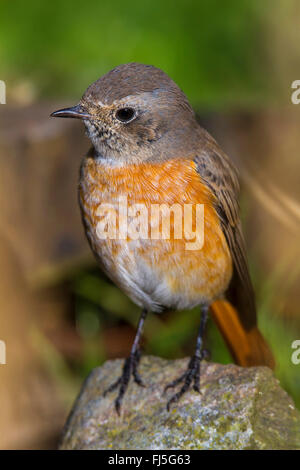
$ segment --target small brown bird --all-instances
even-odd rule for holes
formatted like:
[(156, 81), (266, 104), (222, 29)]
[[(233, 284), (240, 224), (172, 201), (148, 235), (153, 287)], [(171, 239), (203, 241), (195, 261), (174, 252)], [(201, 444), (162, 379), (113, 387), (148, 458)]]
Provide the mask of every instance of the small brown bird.
[[(186, 372), (166, 387), (171, 388), (183, 384), (167, 403), (168, 409), (192, 386), (195, 391), (200, 391), (200, 364), (203, 357), (203, 338), (209, 308), (236, 362), (242, 366), (265, 365), (274, 366), (272, 353), (257, 327), (254, 293), (249, 275), (239, 214), (238, 200), (239, 186), (236, 169), (214, 140), (197, 122), (193, 111), (184, 93), (163, 71), (152, 66), (130, 63), (117, 67), (99, 79), (87, 89), (78, 105), (54, 112), (52, 116), (82, 119), (93, 146), (81, 165), (79, 188), (79, 199), (83, 222), (89, 243), (102, 269), (142, 310), (130, 356), (125, 361), (121, 376), (107, 391), (119, 388), (115, 405), (118, 412), (131, 375), (136, 383), (144, 386), (137, 369), (140, 357), (140, 341), (147, 312), (161, 312), (165, 309), (185, 309), (200, 305), (202, 313), (195, 352), (190, 361)], [(190, 231), (180, 237), (179, 230), (188, 225), (186, 207), (192, 207)], [(204, 206), (203, 222), (197, 223), (197, 209)], [(192, 234), (199, 243), (191, 247)], [(120, 202), (126, 202), (120, 213)], [(170, 229), (168, 233), (163, 232), (166, 227)], [(135, 217), (140, 223), (135, 225)], [(150, 219), (144, 216), (151, 213)]]

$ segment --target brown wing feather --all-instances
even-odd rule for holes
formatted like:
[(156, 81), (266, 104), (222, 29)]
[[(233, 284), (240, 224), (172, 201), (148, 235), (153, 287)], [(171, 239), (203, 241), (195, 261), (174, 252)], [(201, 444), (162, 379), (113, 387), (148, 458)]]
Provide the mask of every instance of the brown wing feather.
[(238, 202), (239, 186), (237, 171), (225, 153), (223, 152), (215, 141), (206, 131), (202, 130), (201, 139), (201, 150), (194, 159), (199, 173), (202, 178), (212, 191), (216, 198), (216, 209), (219, 215), (221, 223), (232, 257), (234, 265), (234, 272), (228, 295), (230, 299), (238, 309), (241, 321), (245, 328), (250, 329), (256, 324), (256, 310), (254, 293), (249, 273), (246, 254), (245, 245), (239, 214), (239, 206)]

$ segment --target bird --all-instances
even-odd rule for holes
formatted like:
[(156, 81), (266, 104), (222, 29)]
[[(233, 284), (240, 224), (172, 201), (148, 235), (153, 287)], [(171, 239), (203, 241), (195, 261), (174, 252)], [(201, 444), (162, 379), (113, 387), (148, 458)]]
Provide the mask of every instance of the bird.
[[(210, 312), (237, 364), (244, 366), (264, 365), (274, 368), (274, 358), (270, 347), (258, 328), (255, 296), (249, 272), (238, 201), (240, 189), (238, 171), (213, 137), (198, 123), (195, 113), (183, 91), (165, 72), (154, 66), (133, 62), (117, 66), (90, 85), (77, 105), (52, 112), (51, 117), (82, 119), (92, 146), (81, 163), (78, 191), (82, 221), (89, 244), (103, 272), (141, 308), (136, 334), (129, 356), (125, 359), (120, 377), (104, 393), (118, 390), (114, 405), (119, 415), (122, 403), (131, 378), (139, 386), (145, 386), (138, 369), (141, 353), (141, 339), (146, 318), (149, 313), (161, 314), (166, 310), (183, 310), (199, 306), (199, 326), (195, 349), (184, 373), (167, 385), (165, 390), (174, 390), (166, 405), (168, 410), (189, 390), (200, 391), (201, 362), (205, 357), (204, 338), (207, 320)], [(135, 224), (134, 214), (140, 216), (144, 210), (149, 211), (158, 206), (173, 210), (158, 212), (158, 219), (141, 218), (139, 228), (146, 236), (138, 236), (139, 230), (122, 231), (123, 223)], [(192, 207), (192, 220), (190, 229), (199, 243), (191, 247), (191, 233), (178, 236), (178, 225), (185, 224), (184, 211), (187, 206)], [(132, 212), (118, 213), (121, 198)], [(197, 225), (195, 221), (197, 207), (203, 208), (201, 223)], [(169, 216), (170, 232), (164, 235), (162, 227)], [(104, 217), (103, 207), (107, 209), (106, 214), (117, 215), (119, 219)], [(157, 229), (159, 236), (151, 237), (153, 227)], [(176, 208), (182, 211), (178, 219), (174, 212)], [(109, 234), (102, 231), (109, 226), (111, 230)]]

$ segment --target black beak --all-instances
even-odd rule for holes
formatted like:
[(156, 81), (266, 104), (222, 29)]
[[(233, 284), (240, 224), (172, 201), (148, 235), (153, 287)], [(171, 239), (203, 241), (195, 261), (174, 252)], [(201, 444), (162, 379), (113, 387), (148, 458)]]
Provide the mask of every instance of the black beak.
[(55, 111), (49, 116), (52, 117), (71, 118), (86, 119), (92, 119), (93, 117), (81, 109), (80, 105), (76, 105), (76, 106)]

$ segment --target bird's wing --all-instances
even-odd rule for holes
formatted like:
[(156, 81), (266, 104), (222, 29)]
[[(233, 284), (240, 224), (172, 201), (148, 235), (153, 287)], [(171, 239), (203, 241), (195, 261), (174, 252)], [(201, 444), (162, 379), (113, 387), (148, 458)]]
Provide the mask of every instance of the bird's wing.
[(256, 311), (254, 293), (249, 273), (246, 255), (245, 244), (240, 221), (238, 200), (239, 190), (239, 185), (237, 171), (227, 156), (220, 148), (213, 138), (205, 131), (201, 129), (201, 138), (198, 152), (194, 159), (198, 173), (215, 196), (215, 207), (220, 219), (221, 225), (229, 247), (233, 261), (234, 267), (233, 279), (230, 288), (231, 299), (239, 311), (243, 325), (248, 329), (252, 328), (256, 323)]

